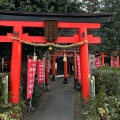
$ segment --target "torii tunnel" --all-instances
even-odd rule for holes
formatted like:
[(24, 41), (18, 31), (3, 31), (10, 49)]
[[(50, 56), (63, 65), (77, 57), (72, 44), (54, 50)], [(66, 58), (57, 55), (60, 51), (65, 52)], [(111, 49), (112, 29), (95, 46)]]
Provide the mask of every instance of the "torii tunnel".
[[(11, 61), (10, 80), (10, 90), (13, 96), (11, 102), (14, 103), (18, 103), (19, 101), (20, 87), (20, 77), (21, 69), (22, 49), (22, 42), (18, 41), (23, 40), (27, 42), (42, 43), (47, 43), (68, 44), (83, 42), (86, 40), (89, 42), (85, 44), (80, 46), (79, 47), (79, 52), (81, 57), (80, 58), (82, 87), (82, 94), (83, 98), (88, 99), (90, 96), (90, 91), (89, 82), (88, 78), (90, 74), (88, 56), (88, 44), (95, 43), (100, 43), (100, 37), (93, 37), (93, 35), (88, 35), (87, 32), (88, 29), (99, 29), (101, 26), (101, 24), (109, 22), (110, 18), (112, 14), (110, 13), (102, 13), (82, 14), (69, 14), (49, 13), (37, 13), (33, 12), (5, 11), (0, 11), (0, 26), (9, 26), (13, 27), (13, 33), (7, 33), (7, 35), (1, 35), (0, 38), (0, 42), (12, 42), (12, 50)], [(45, 21), (57, 21), (57, 28), (73, 28), (78, 29), (78, 33), (71, 37), (65, 37), (57, 36), (55, 40), (53, 41), (48, 41), (45, 36), (29, 36), (29, 34), (24, 34), (23, 31), (23, 27), (27, 27), (44, 28), (45, 26)], [(13, 39), (13, 35), (14, 37), (16, 34), (19, 39), (19, 40), (18, 40)], [(49, 34), (51, 30), (48, 29)]]

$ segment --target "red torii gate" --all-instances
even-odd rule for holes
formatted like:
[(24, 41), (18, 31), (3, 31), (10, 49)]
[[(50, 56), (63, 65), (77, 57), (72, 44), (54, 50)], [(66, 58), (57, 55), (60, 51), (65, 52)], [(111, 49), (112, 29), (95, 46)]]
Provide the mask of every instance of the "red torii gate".
[[(78, 34), (73, 36), (74, 37), (57, 37), (56, 41), (52, 42), (55, 43), (74, 43), (83, 42), (86, 40), (89, 42), (79, 47), (80, 55), (81, 68), (82, 88), (82, 92), (83, 98), (84, 98), (88, 99), (90, 94), (89, 87), (89, 82), (88, 77), (90, 74), (88, 58), (88, 44), (92, 43), (100, 43), (100, 37), (94, 37), (91, 35), (87, 35), (87, 29), (93, 29), (100, 28), (102, 23), (105, 23), (109, 21), (112, 14), (107, 13), (97, 14), (99, 13), (89, 14), (68, 14), (47, 13), (42, 13), (22, 12), (4, 11), (0, 11), (0, 26), (12, 26), (13, 28), (13, 34), (8, 33), (6, 36), (0, 36), (0, 42), (12, 42), (12, 53), (11, 62), (10, 81), (10, 89), (13, 96), (10, 102), (17, 103), (19, 102), (20, 82), (21, 61), (22, 55), (22, 44), (21, 39), (27, 42), (42, 43), (48, 43), (44, 36), (30, 36), (27, 34), (23, 34), (23, 27), (41, 27), (41, 28), (45, 27), (44, 22), (46, 20), (55, 20), (58, 22), (57, 25), (58, 28), (77, 28), (79, 32)], [(19, 39), (20, 40), (17, 40), (13, 39), (14, 33), (18, 33)]]

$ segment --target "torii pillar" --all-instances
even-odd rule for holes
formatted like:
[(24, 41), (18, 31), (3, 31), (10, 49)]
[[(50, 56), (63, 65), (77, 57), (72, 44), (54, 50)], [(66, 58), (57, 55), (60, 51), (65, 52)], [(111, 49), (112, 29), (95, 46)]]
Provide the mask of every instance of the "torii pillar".
[(57, 56), (53, 55), (52, 60), (52, 76), (51, 81), (55, 81), (56, 69), (55, 69), (56, 57)]
[(46, 63), (45, 74), (45, 85), (48, 85), (49, 79), (49, 77), (48, 68), (49, 70), (48, 65), (49, 61), (50, 60), (46, 59)]
[[(90, 98), (90, 84), (89, 86), (90, 80), (90, 71), (89, 60), (88, 45), (88, 44), (95, 43), (99, 43), (101, 42), (100, 37), (95, 37), (91, 34), (87, 35), (87, 29), (86, 27), (82, 27), (80, 28), (79, 29), (79, 40), (80, 42), (84, 42), (85, 40), (89, 41), (87, 43), (82, 45), (79, 47), (80, 55), (81, 56), (80, 59), (81, 77), (82, 87), (82, 95), (84, 99), (89, 100)], [(93, 29), (95, 26), (96, 25), (93, 25)], [(100, 23), (99, 26), (100, 28)]]
[(102, 67), (104, 67), (104, 58), (105, 56), (103, 52), (101, 56), (102, 56)]
[[(89, 78), (90, 73), (89, 70), (90, 72), (89, 68), (90, 70), (89, 66), (89, 62), (88, 58), (89, 60), (88, 55), (89, 55), (88, 52), (88, 43), (85, 44), (81, 46), (80, 47), (80, 54), (81, 58), (80, 56), (81, 73), (82, 85), (82, 92), (83, 98), (85, 98), (89, 99), (90, 95), (90, 91)], [(80, 42), (82, 42), (86, 40), (87, 40), (87, 29), (85, 28), (79, 28), (79, 32)]]
[(77, 63), (76, 58), (76, 52), (75, 50), (73, 54), (74, 62), (74, 88), (76, 88), (77, 82), (77, 66), (76, 61)]
[[(13, 103), (18, 103), (19, 101), (20, 85), (20, 81), (21, 65), (22, 47), (22, 43), (18, 41), (14, 40), (12, 43), (12, 49), (11, 64), (11, 68), (10, 79), (10, 83), (11, 87), (10, 85), (10, 90), (12, 93), (11, 92), (12, 96), (11, 101)], [(18, 31), (16, 32), (19, 33), (17, 37), (19, 37), (19, 39), (23, 39), (21, 38), (22, 36), (21, 37), (22, 33), (22, 27), (20, 26), (14, 26), (14, 31)]]

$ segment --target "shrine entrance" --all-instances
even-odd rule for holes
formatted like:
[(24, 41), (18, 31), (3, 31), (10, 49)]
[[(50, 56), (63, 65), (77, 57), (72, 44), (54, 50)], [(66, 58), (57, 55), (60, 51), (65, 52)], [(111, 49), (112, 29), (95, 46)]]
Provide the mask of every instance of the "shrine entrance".
[[(95, 43), (100, 43), (100, 37), (95, 37), (92, 35), (87, 34), (87, 30), (90, 29), (99, 29), (103, 23), (109, 22), (110, 18), (112, 14), (105, 13), (101, 14), (96, 13), (92, 14), (65, 14), (49, 13), (45, 14), (41, 13), (23, 12), (4, 11), (0, 11), (0, 26), (9, 26), (13, 28), (13, 33), (7, 33), (7, 35), (1, 35), (0, 38), (0, 42), (12, 42), (12, 52), (11, 61), (10, 82), (10, 89), (13, 96), (11, 102), (15, 103), (19, 102), (19, 95), (20, 89), (19, 91), (20, 81), (21, 62), (22, 56), (22, 44), (29, 44), (35, 46), (45, 46), (49, 45), (58, 47), (63, 44), (69, 44), (69, 47), (74, 46), (79, 46), (80, 59), (81, 67), (81, 71), (82, 91), (82, 97), (88, 99), (90, 96), (90, 92), (89, 81), (90, 73), (88, 57), (88, 44)], [(27, 33), (23, 33), (23, 28), (25, 27), (29, 28), (31, 27), (40, 28), (44, 28), (45, 30), (45, 36), (31, 36)], [(74, 34), (74, 36), (68, 36), (62, 37), (57, 35), (57, 30), (60, 28), (78, 29), (78, 34)], [(66, 62), (64, 62), (64, 74), (65, 78), (64, 76), (65, 81), (67, 79), (66, 74), (67, 76), (66, 69), (67, 69)], [(55, 64), (54, 65), (53, 63), (52, 70), (53, 76), (54, 78), (55, 72)], [(64, 49), (68, 46), (63, 45)], [(55, 62), (54, 56), (53, 59), (54, 64)]]
[(63, 75), (64, 74), (64, 70), (63, 65), (64, 67), (63, 61), (63, 57), (58, 57), (56, 60), (57, 66), (56, 75)]

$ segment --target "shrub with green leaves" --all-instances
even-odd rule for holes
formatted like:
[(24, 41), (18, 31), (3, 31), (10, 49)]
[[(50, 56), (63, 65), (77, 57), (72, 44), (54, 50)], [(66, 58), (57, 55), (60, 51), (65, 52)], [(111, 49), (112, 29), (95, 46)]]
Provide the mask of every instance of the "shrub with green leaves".
[(118, 68), (110, 67), (106, 66), (108, 67), (104, 67), (97, 69), (95, 69), (92, 74), (92, 75), (96, 77), (95, 78), (96, 84), (95, 85), (96, 95), (102, 87), (105, 87), (105, 91), (108, 96), (113, 96), (111, 95), (118, 96), (120, 95), (119, 89), (120, 91), (120, 69)]
[(96, 85), (95, 87), (96, 93), (96, 97), (87, 104), (84, 101), (81, 96), (81, 107), (82, 111), (80, 117), (85, 120), (119, 120), (120, 116), (120, 70), (119, 68), (109, 67), (103, 67), (93, 70), (93, 71), (92, 75), (95, 76), (95, 81)]

